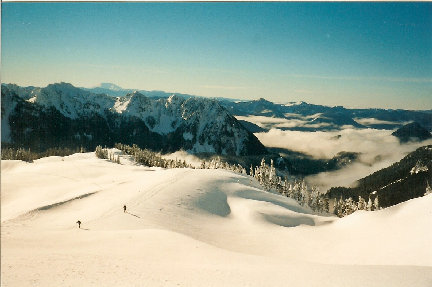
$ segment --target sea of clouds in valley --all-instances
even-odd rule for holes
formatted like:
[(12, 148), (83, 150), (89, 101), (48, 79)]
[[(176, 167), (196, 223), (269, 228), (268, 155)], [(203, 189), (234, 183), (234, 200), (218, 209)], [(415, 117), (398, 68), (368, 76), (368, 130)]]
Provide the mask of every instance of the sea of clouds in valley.
[(291, 120), (276, 118), (261, 117), (247, 117), (247, 120), (252, 122), (262, 127), (271, 128), (268, 132), (254, 133), (257, 137), (265, 146), (270, 147), (283, 148), (307, 154), (317, 159), (330, 159), (342, 151), (360, 153), (358, 160), (340, 170), (322, 173), (305, 178), (310, 183), (319, 186), (322, 192), (333, 186), (350, 186), (357, 180), (383, 168), (387, 167), (400, 160), (409, 153), (422, 146), (432, 144), (432, 139), (421, 142), (412, 142), (405, 144), (401, 144), (397, 138), (391, 135), (394, 130), (363, 129), (359, 129), (351, 127), (347, 127), (341, 130), (308, 132), (299, 131), (281, 130), (282, 127), (293, 127), (303, 123), (301, 119), (295, 120)]

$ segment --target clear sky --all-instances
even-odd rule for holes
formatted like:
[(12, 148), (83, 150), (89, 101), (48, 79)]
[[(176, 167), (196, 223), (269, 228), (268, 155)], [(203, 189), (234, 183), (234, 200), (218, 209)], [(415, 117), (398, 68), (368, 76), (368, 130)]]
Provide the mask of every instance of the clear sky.
[(125, 88), (179, 92), (211, 97), (227, 97), (241, 99), (256, 99), (262, 97), (275, 102), (306, 101), (311, 103), (352, 107), (374, 107), (416, 109), (432, 109), (432, 2), (385, 3), (259, 2), (167, 3), (9, 3), (2, 3), (2, 82), (21, 85), (45, 86), (50, 83), (65, 81), (77, 86), (91, 87), (103, 82), (111, 82)]

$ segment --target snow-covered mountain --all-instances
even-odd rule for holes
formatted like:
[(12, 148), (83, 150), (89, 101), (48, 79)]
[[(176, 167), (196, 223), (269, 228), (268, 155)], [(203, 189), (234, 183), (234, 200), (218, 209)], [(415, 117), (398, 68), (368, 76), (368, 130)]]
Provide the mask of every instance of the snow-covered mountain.
[(20, 145), (41, 148), (52, 146), (78, 144), (91, 147), (98, 144), (109, 145), (119, 142), (165, 151), (172, 151), (183, 149), (195, 153), (205, 152), (232, 155), (244, 155), (266, 153), (265, 148), (252, 133), (247, 130), (215, 100), (200, 98), (186, 98), (174, 95), (167, 98), (150, 98), (136, 91), (123, 97), (113, 97), (103, 94), (95, 94), (66, 83), (50, 84), (44, 88), (22, 88), (15, 85), (2, 85), (2, 130), (6, 131), (2, 136), (2, 141)]
[(112, 83), (101, 83), (99, 87), (99, 88), (106, 89), (113, 91), (119, 91), (123, 90), (123, 88), (119, 86)]

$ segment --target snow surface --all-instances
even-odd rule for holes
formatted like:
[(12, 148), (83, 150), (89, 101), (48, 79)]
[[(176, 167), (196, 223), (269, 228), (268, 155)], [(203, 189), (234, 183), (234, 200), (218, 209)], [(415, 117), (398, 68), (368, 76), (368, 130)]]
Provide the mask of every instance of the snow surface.
[(112, 108), (115, 103), (115, 99), (111, 97), (102, 94), (98, 95), (89, 92), (75, 87), (67, 83), (62, 83), (58, 84), (49, 84), (46, 88), (39, 90), (37, 94), (35, 94), (36, 99), (32, 102), (48, 107), (53, 106), (65, 116), (70, 118), (75, 119), (84, 114), (97, 113), (101, 114), (106, 109)]
[[(2, 161), (1, 202), (1, 273), (2, 286), (432, 286), (432, 199), (431, 195), (409, 201), (390, 208), (374, 212), (358, 212), (341, 219), (330, 216), (316, 216), (289, 198), (263, 191), (256, 182), (249, 177), (222, 170), (162, 169), (134, 165), (129, 156), (121, 157), (121, 165), (96, 158), (92, 152), (64, 157), (49, 157), (30, 163), (18, 161)], [(83, 223), (80, 230), (74, 223), (79, 219)], [(122, 209), (124, 203), (127, 207), (127, 214)]]

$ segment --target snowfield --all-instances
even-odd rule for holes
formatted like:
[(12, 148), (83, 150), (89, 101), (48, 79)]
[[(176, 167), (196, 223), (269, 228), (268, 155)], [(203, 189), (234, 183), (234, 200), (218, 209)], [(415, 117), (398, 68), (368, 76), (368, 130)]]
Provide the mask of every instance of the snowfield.
[[(1, 274), (2, 286), (381, 286), (432, 286), (432, 195), (415, 199), (384, 210), (373, 212), (357, 212), (345, 218), (315, 215), (289, 198), (263, 191), (254, 179), (224, 170), (162, 169), (134, 165), (127, 156), (122, 157), (120, 165), (96, 158), (93, 152), (65, 157), (49, 157), (30, 163), (18, 161), (1, 161)], [(82, 221), (81, 229), (77, 228), (76, 220)], [(127, 213), (123, 212), (122, 206), (127, 205)]]

